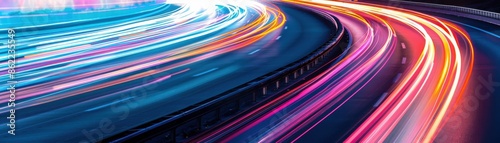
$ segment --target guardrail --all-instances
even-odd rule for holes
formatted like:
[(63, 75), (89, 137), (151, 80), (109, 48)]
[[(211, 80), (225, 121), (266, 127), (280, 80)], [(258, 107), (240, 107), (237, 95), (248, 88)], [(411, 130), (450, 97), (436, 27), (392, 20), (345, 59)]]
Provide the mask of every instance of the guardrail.
[(330, 32), (329, 41), (305, 57), (290, 64), (233, 89), (182, 110), (110, 137), (103, 140), (103, 142), (177, 142), (187, 141), (190, 138), (219, 124), (232, 118), (249, 111), (253, 108), (265, 103), (265, 102), (277, 97), (288, 89), (295, 87), (302, 83), (307, 79), (312, 77), (328, 67), (327, 65), (342, 54), (346, 49), (349, 43), (349, 36), (340, 23), (338, 19), (332, 16), (315, 10), (314, 13), (319, 15), (335, 29)]
[(486, 22), (500, 26), (500, 13), (498, 13), (482, 10), (471, 8), (456, 6), (449, 5), (437, 4), (418, 2), (414, 2), (398, 0), (392, 0), (388, 2), (374, 1), (363, 1), (365, 2), (391, 6), (422, 11), (440, 13), (454, 15), (468, 18), (482, 21)]
[(405, 1), (401, 1), (401, 2), (415, 6), (423, 6), (432, 8), (443, 9), (451, 11), (453, 11), (465, 13), (477, 15), (481, 15), (482, 16), (491, 18), (498, 19), (500, 20), (500, 13), (498, 13), (482, 10), (471, 8), (456, 6), (449, 5), (435, 4), (429, 3), (415, 2)]

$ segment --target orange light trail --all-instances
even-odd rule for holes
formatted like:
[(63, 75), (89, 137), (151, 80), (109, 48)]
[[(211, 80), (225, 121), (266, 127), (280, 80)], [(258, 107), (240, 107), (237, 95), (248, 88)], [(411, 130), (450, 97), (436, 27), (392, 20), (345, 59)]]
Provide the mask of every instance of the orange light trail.
[[(201, 142), (231, 142), (242, 138), (265, 125), (267, 129), (258, 135), (250, 137), (256, 142), (295, 142), (342, 106), (369, 83), (378, 83), (374, 79), (382, 70), (396, 64), (391, 59), (398, 56), (397, 52), (404, 52), (408, 55), (400, 57), (401, 71), (396, 77), (381, 102), (374, 105), (374, 109), (347, 138), (344, 142), (432, 142), (464, 93), (472, 71), (474, 59), (474, 53), (470, 38), (465, 31), (449, 22), (427, 15), (412, 11), (384, 6), (363, 3), (311, 0), (282, 0), (284, 2), (312, 9), (321, 13), (327, 13), (337, 17), (350, 34), (353, 41), (348, 54), (339, 62), (302, 84), (280, 96), (291, 98), (285, 101), (281, 97), (275, 99), (244, 116), (240, 117), (209, 133), (194, 140)], [(282, 120), (269, 124), (274, 116), (284, 116)], [(283, 115), (276, 115), (282, 112), (288, 112)], [(407, 46), (398, 46), (405, 43)]]
[[(412, 55), (413, 59), (409, 59), (408, 67), (402, 75), (401, 80), (394, 85), (388, 96), (372, 114), (349, 136), (345, 142), (381, 142), (385, 141), (408, 142), (430, 142), (434, 139), (446, 120), (447, 116), (463, 94), (472, 72), (474, 56), (471, 41), (467, 34), (457, 26), (445, 21), (417, 12), (389, 7), (363, 3), (358, 3), (327, 1), (286, 1), (295, 4), (318, 8), (328, 11), (338, 15), (352, 15), (344, 13), (367, 13), (382, 17), (388, 17), (379, 21), (387, 24), (389, 20), (395, 20), (406, 24), (411, 27), (421, 35), (424, 41), (410, 41), (424, 43), (423, 47), (408, 46), (412, 49)], [(464, 39), (466, 42), (459, 42)]]

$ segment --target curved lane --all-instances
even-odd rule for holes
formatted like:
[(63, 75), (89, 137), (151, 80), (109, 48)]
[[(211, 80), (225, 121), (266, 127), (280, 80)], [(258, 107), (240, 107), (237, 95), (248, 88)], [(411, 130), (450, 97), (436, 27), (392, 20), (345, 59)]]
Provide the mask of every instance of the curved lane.
[[(331, 29), (317, 16), (287, 7), (281, 8), (271, 3), (245, 2), (227, 2), (205, 1), (201, 4), (182, 2), (153, 7), (154, 10), (135, 11), (129, 10), (126, 16), (106, 17), (99, 19), (81, 19), (70, 14), (65, 16), (66, 21), (53, 24), (25, 25), (14, 22), (1, 26), (0, 32), (12, 27), (17, 30), (18, 76), (19, 80), (16, 107), (16, 133), (23, 136), (1, 135), (9, 142), (51, 142), (55, 141), (68, 142), (94, 142), (202, 101), (297, 60), (308, 54), (326, 42)], [(8, 108), (0, 108), (1, 116), (8, 116)], [(6, 59), (2, 59), (1, 69), (6, 71)], [(7, 21), (13, 16), (3, 16), (2, 20)], [(0, 124), (6, 124), (6, 120), (1, 120)], [(103, 124), (110, 128), (102, 129)], [(9, 130), (5, 125), (1, 129)], [(8, 94), (4, 89), (1, 94)], [(2, 100), (8, 98), (1, 95)]]
[[(353, 37), (353, 44), (350, 52), (345, 58), (328, 70), (296, 89), (292, 89), (285, 96), (293, 97), (286, 101), (272, 101), (284, 103), (277, 105), (269, 104), (256, 110), (261, 116), (254, 118), (243, 117), (197, 139), (203, 141), (230, 141), (234, 142), (247, 141), (255, 142), (296, 141), (301, 142), (343, 140), (347, 142), (379, 142), (383, 141), (398, 142), (426, 142), (435, 139), (439, 131), (444, 125), (455, 106), (461, 101), (472, 74), (474, 59), (473, 45), (465, 31), (454, 24), (431, 16), (412, 11), (364, 3), (337, 2), (331, 1), (286, 1), (295, 4), (317, 9), (337, 16)], [(335, 136), (335, 132), (340, 134), (347, 131), (351, 133), (344, 136)], [(350, 107), (351, 108), (361, 112), (348, 111)], [(242, 122), (247, 124), (240, 125), (236, 122)], [(262, 110), (267, 108), (272, 110)]]

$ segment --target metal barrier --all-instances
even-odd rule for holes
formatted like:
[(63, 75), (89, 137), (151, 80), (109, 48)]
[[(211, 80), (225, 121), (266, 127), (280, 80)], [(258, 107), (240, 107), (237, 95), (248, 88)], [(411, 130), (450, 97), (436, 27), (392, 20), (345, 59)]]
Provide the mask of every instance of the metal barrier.
[[(457, 6), (447, 5), (437, 4), (418, 2), (402, 1), (398, 0), (394, 0), (389, 2), (392, 4), (397, 3), (397, 5), (389, 5), (404, 8), (422, 11), (433, 12), (448, 14), (457, 14), (463, 17), (482, 21), (486, 22), (500, 26), (500, 13), (498, 13), (482, 10), (471, 8)], [(387, 5), (389, 3), (377, 2), (368, 2), (371, 3), (379, 4), (383, 5)]]
[(433, 8), (442, 9), (459, 12), (472, 14), (476, 15), (480, 15), (486, 17), (497, 19), (499, 19), (500, 21), (500, 13), (498, 13), (482, 10), (471, 8), (457, 6), (447, 5), (437, 4), (427, 3), (417, 2), (403, 1), (399, 1), (401, 2), (410, 5), (417, 6), (421, 6)]
[[(315, 10), (313, 14), (318, 14), (335, 29), (330, 32), (329, 41), (305, 57), (297, 61), (235, 88), (197, 104), (177, 112), (110, 137), (103, 140), (103, 142), (179, 142), (186, 141), (190, 138), (217, 125), (234, 117), (249, 111), (253, 108), (265, 103), (270, 100), (275, 98), (289, 89), (297, 86), (302, 83), (307, 79), (313, 77), (330, 66), (327, 66), (343, 53), (349, 43), (349, 36), (340, 23), (338, 19), (332, 16)], [(313, 12), (311, 9), (307, 11)]]

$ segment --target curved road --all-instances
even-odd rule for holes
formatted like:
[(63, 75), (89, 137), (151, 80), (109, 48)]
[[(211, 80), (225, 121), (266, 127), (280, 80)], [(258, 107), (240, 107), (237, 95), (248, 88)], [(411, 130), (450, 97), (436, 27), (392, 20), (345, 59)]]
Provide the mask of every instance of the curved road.
[(500, 128), (500, 111), (500, 89), (500, 65), (494, 61), (500, 61), (500, 50), (497, 45), (500, 45), (500, 26), (486, 22), (472, 19), (465, 18), (454, 15), (435, 13), (428, 13), (428, 14), (442, 18), (460, 26), (469, 34), (475, 49), (476, 61), (475, 59), (473, 74), (469, 88), (468, 94), (464, 96), (464, 101), (460, 103), (456, 110), (436, 140), (436, 142), (454, 142), (458, 141), (469, 142), (495, 142), (500, 140), (500, 138), (496, 133)]
[(465, 100), (463, 96), (471, 94), (467, 87), (471, 86), (475, 65), (475, 48), (466, 32), (453, 24), (430, 16), (406, 10), (363, 3), (358, 3), (323, 1), (288, 1), (291, 3), (314, 8), (337, 16), (353, 37), (351, 52), (347, 57), (322, 74), (296, 89), (291, 89), (290, 92), (262, 107), (257, 108), (252, 113), (239, 118), (195, 139), (195, 141), (248, 142), (330, 142), (334, 141), (359, 142), (427, 142), (436, 139), (440, 131), (454, 111), (455, 107)]
[[(16, 105), (16, 136), (2, 134), (2, 142), (94, 142), (109, 136), (158, 118), (209, 98), (290, 63), (303, 57), (325, 43), (331, 30), (317, 15), (281, 5), (279, 10), (275, 5), (268, 3), (264, 5), (250, 1), (243, 6), (236, 3), (214, 5), (214, 9), (190, 5), (163, 5), (152, 11), (136, 11), (125, 17), (117, 17), (76, 21), (69, 16), (70, 22), (36, 27), (16, 28), (16, 22), (2, 28), (12, 27), (19, 32), (16, 34), (18, 59), (18, 79), (22, 80), (19, 84)], [(8, 108), (2, 108), (0, 116), (7, 116)], [(34, 32), (26, 33), (20, 32), (31, 28), (35, 28)], [(6, 70), (6, 63), (2, 61), (2, 71)], [(9, 120), (1, 120), (0, 124), (6, 124)], [(0, 129), (7, 131), (9, 127), (3, 126)], [(7, 96), (2, 96), (2, 101), (6, 101)]]

